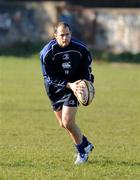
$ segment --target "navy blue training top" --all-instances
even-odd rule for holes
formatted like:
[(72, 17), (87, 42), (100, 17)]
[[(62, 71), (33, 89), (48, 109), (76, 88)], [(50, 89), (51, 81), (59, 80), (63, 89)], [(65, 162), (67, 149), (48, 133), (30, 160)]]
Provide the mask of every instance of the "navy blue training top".
[(42, 50), (40, 53), (40, 56), (42, 71), (44, 77), (48, 83), (49, 84), (58, 84), (64, 86), (65, 86), (67, 82), (73, 82), (80, 79), (84, 79), (88, 80), (92, 82), (94, 81), (94, 77), (91, 71), (91, 67), (92, 59), (90, 52), (89, 52), (84, 44), (77, 40), (72, 38), (69, 45), (65, 47), (60, 47), (56, 40), (54, 39), (49, 42)]

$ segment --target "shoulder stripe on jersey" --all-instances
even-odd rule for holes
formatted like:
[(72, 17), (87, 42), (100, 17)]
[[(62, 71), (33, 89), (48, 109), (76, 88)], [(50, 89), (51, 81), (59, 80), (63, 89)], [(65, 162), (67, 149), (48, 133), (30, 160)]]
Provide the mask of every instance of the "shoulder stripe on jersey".
[(57, 44), (55, 40), (51, 40), (53, 41), (49, 41), (51, 42), (45, 46), (40, 53), (43, 57), (43, 62), (46, 56), (53, 48), (53, 46)]
[(75, 40), (72, 40), (70, 41), (76, 44), (80, 45), (88, 50), (86, 46), (87, 45), (85, 45), (82, 43)]

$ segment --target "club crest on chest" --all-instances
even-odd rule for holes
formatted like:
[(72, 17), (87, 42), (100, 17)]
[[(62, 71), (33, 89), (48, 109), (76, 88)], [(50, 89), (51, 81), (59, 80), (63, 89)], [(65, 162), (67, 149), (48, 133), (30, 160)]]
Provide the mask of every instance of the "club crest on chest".
[(67, 61), (68, 59), (69, 61), (70, 57), (68, 53), (64, 53), (66, 54), (63, 54), (62, 59)]

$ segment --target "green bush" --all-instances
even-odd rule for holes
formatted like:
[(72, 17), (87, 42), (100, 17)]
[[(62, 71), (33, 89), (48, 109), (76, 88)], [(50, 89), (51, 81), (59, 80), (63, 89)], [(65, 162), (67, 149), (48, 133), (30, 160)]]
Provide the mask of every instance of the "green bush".
[[(35, 42), (37, 43), (30, 42), (27, 42), (23, 43), (16, 43), (13, 45), (9, 47), (0, 48), (0, 55), (9, 56), (26, 57), (32, 56), (34, 54), (39, 54), (40, 51), (47, 42)], [(93, 49), (90, 49), (91, 53), (93, 54), (93, 58), (97, 61), (117, 62), (125, 62), (136, 63), (140, 63), (140, 53), (135, 54), (129, 53), (131, 52), (126, 52), (118, 54), (114, 54), (110, 52), (104, 51), (97, 51)]]
[(91, 51), (93, 55), (94, 59), (100, 61), (100, 60), (104, 61), (113, 62), (125, 62), (136, 63), (140, 63), (140, 53), (134, 54), (133, 54), (129, 52), (125, 52), (118, 54), (114, 54), (110, 52), (104, 51), (95, 51), (91, 49)]

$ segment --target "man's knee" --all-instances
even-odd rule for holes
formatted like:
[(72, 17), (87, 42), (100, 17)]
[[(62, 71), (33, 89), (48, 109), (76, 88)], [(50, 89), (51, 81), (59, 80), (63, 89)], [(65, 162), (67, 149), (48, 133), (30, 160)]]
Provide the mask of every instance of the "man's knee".
[(73, 127), (73, 120), (71, 118), (67, 117), (68, 118), (63, 118), (62, 121), (63, 127), (69, 130)]

